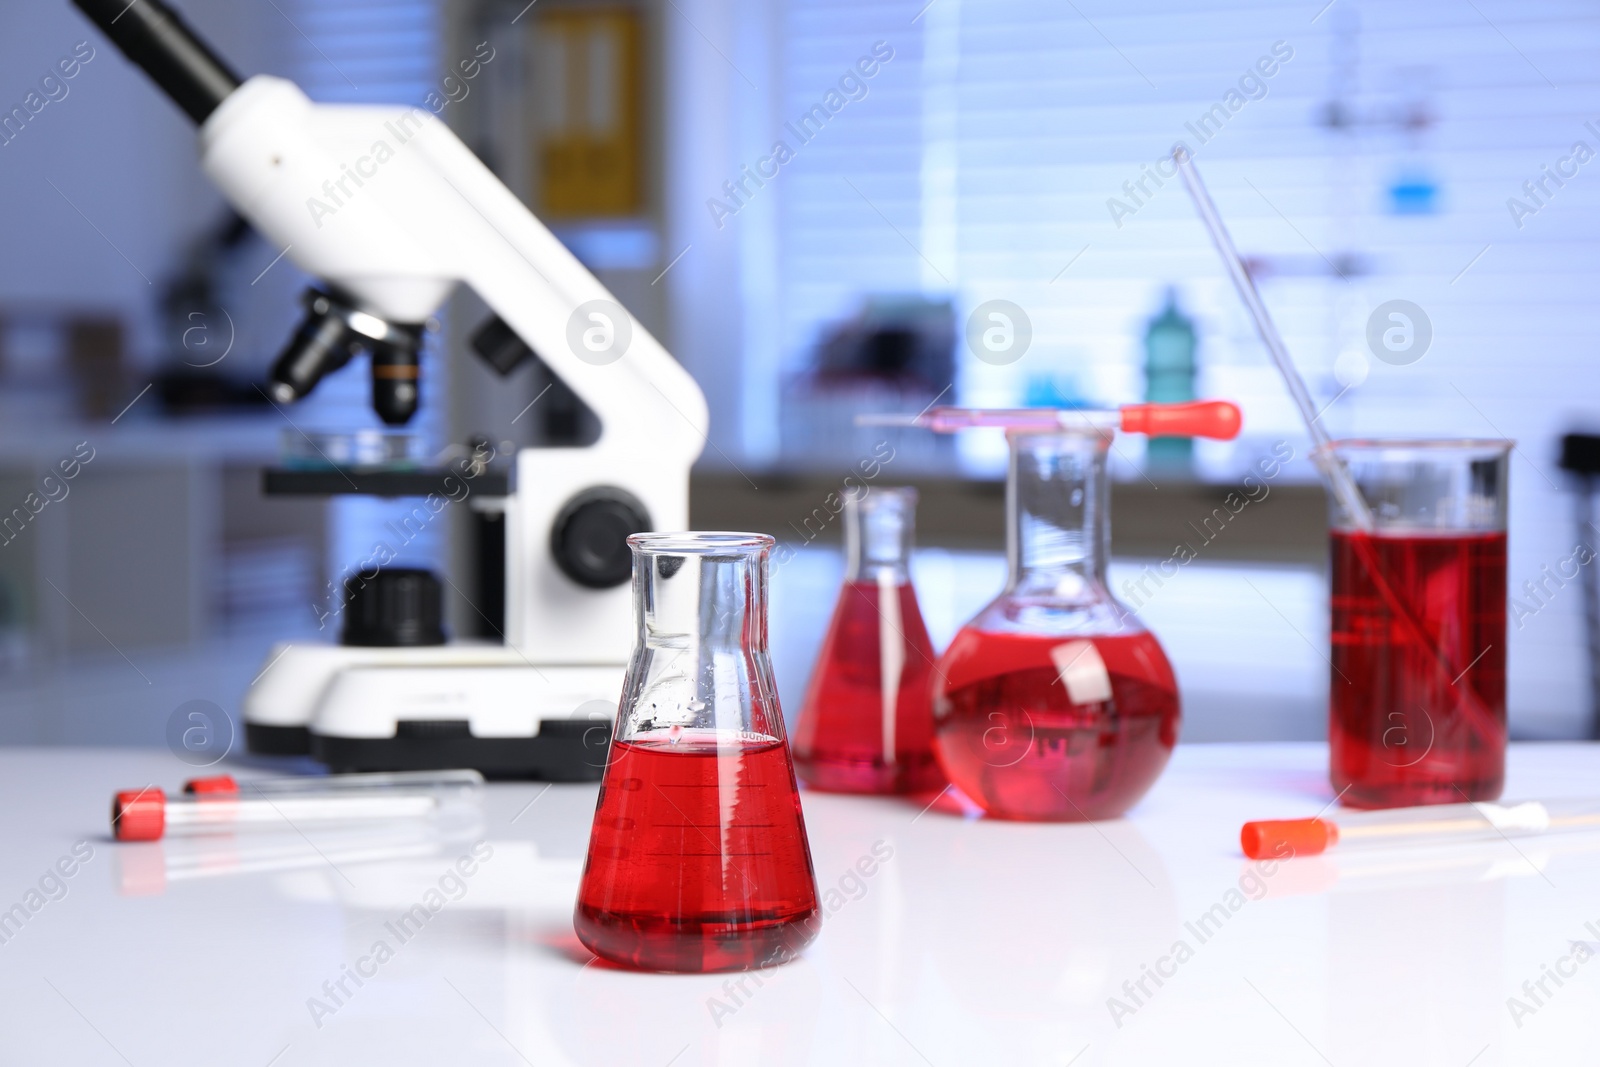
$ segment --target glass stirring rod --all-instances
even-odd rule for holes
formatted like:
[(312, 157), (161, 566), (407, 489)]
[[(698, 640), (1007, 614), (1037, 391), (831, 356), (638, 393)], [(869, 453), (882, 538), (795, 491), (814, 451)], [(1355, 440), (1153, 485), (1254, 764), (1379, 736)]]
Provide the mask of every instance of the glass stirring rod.
[(1171, 155), (1200, 216), (1242, 301), (1254, 320), (1257, 330), (1300, 414), (1313, 443), (1312, 459), (1323, 475), (1336, 499), (1359, 529), (1372, 529), (1373, 523), (1371, 511), (1350, 473), (1333, 452), (1330, 436), (1320, 422), (1320, 415), (1278, 329), (1236, 247), (1187, 149), (1180, 143), (1173, 148)]

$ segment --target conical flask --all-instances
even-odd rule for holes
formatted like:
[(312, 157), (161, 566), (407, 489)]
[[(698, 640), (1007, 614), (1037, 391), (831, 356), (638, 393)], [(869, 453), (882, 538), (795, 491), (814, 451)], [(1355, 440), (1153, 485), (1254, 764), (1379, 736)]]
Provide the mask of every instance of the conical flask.
[(795, 761), (800, 778), (817, 789), (866, 793), (902, 793), (941, 788), (946, 783), (932, 750), (933, 727), (930, 682), (935, 656), (909, 575), (917, 495), (912, 488), (878, 487), (844, 497), (847, 573), (808, 688), (796, 730)]
[(679, 533), (631, 535), (636, 638), (597, 807), (575, 915), (576, 935), (598, 957), (652, 971), (697, 972), (755, 968), (785, 962), (813, 938), (821, 921), (814, 872), (767, 647), (767, 563), (774, 539), (760, 534)]
[(935, 669), (935, 750), (950, 781), (993, 816), (1026, 820), (1087, 820), (1117, 817), (1144, 795), (1162, 771), (1178, 738), (1179, 701), (1174, 673), (1157, 639), (1107, 589), (1105, 571), (1109, 546), (1109, 481), (1105, 466), (1110, 436), (1094, 432), (1011, 432), (1007, 488), (1009, 580), (1003, 592), (959, 632)]

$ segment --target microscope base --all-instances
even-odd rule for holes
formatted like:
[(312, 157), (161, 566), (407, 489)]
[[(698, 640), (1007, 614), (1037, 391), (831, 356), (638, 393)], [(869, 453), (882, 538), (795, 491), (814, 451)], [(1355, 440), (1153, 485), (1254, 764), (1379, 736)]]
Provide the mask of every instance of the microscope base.
[(611, 724), (579, 720), (542, 720), (537, 735), (530, 737), (473, 737), (466, 729), (466, 722), (449, 724), (457, 730), (435, 734), (424, 731), (380, 739), (309, 735), (311, 756), (334, 773), (471, 768), (491, 779), (532, 779), (555, 782), (600, 781), (606, 763), (612, 730)]
[(377, 649), (293, 644), (277, 651), (273, 665), (245, 699), (243, 713), (246, 743), (253, 754), (275, 756), (308, 755), (337, 772), (472, 768), (490, 777), (515, 777), (557, 781), (592, 781), (601, 778), (624, 676), (624, 666), (534, 665), (514, 648), (472, 645)]
[(302, 756), (311, 752), (311, 734), (306, 726), (278, 726), (253, 723), (246, 721), (244, 727), (247, 749), (252, 754), (268, 756)]

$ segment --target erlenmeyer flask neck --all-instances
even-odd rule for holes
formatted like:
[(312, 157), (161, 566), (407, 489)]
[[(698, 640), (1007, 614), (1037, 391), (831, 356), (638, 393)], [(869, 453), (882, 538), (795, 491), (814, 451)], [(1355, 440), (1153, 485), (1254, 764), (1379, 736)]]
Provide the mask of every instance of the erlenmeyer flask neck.
[(616, 732), (620, 740), (668, 731), (667, 739), (723, 744), (736, 736), (754, 735), (779, 740), (785, 737), (767, 650), (767, 561), (774, 540), (763, 534), (633, 534), (636, 645), (630, 666)]
[(647, 545), (633, 549), (638, 556), (634, 591), (639, 645), (683, 649), (695, 646), (726, 651), (765, 651), (767, 646), (766, 617), (766, 547), (735, 551), (719, 550), (714, 554), (688, 553)]
[(1067, 588), (1073, 575), (1104, 587), (1109, 541), (1109, 491), (1105, 460), (1108, 441), (1098, 436), (1064, 433), (1012, 433), (1009, 438), (1010, 456), (1007, 487), (1009, 591), (1030, 588), (1042, 591)]
[(866, 487), (858, 495), (846, 496), (844, 510), (847, 565), (846, 580), (850, 582), (891, 580), (898, 584), (909, 581), (909, 560), (914, 537), (916, 489), (902, 487)]

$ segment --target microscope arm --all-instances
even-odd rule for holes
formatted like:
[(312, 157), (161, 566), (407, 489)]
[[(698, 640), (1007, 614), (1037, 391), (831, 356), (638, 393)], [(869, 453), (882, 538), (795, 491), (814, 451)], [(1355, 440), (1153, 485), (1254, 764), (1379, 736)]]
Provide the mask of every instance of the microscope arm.
[[(382, 323), (420, 323), (434, 313), (457, 283), (466, 282), (600, 418), (603, 445), (642, 448), (691, 463), (704, 446), (708, 416), (703, 396), (694, 381), (600, 283), (441, 121), (419, 108), (318, 105), (288, 81), (257, 75), (228, 97), (200, 128), (201, 167), (243, 215), (305, 271), (320, 277)], [(613, 351), (595, 353), (580, 343), (585, 330), (597, 327), (618, 340)], [(598, 301), (603, 305), (579, 315), (581, 306)]]
[[(294, 263), (324, 283), (308, 299), (309, 314), (274, 369), (271, 388), (281, 403), (298, 399), (362, 349), (371, 357), (374, 408), (387, 423), (404, 423), (416, 408), (422, 331), (457, 286), (465, 283), (599, 417), (601, 437), (588, 448), (523, 448), (517, 458), (515, 491), (505, 502), (505, 649), (478, 650), (485, 660), (469, 665), (458, 648), (379, 650), (383, 665), (411, 670), (401, 684), (392, 670), (361, 670), (374, 649), (304, 645), (245, 701), (244, 716), (252, 729), (287, 729), (352, 745), (401, 745), (400, 722), (419, 718), (471, 723), (473, 751), (505, 768), (510, 744), (537, 748), (550, 721), (592, 719), (593, 707), (615, 701), (634, 639), (628, 533), (688, 528), (689, 470), (706, 442), (707, 404), (694, 380), (440, 120), (418, 107), (317, 105), (291, 82), (262, 75), (242, 82), (159, 0), (72, 0), (199, 125), (200, 166), (239, 213)], [(313, 684), (293, 693), (273, 689), (272, 678), (306, 680)], [(467, 714), (475, 692), (484, 715)]]
[[(708, 416), (703, 395), (691, 377), (443, 123), (420, 107), (316, 105), (289, 81), (260, 75), (243, 83), (159, 0), (73, 0), (200, 125), (201, 166), (234, 207), (292, 261), (328, 286), (274, 372), (279, 400), (295, 400), (348, 358), (352, 341), (373, 353), (375, 406), (387, 422), (405, 422), (415, 407), (421, 329), (460, 282), (470, 285), (516, 334), (596, 413), (601, 424), (600, 448), (618, 447), (683, 464), (692, 463), (705, 445)], [(582, 342), (586, 334), (615, 342), (598, 350)], [(410, 392), (378, 402), (379, 386)]]

